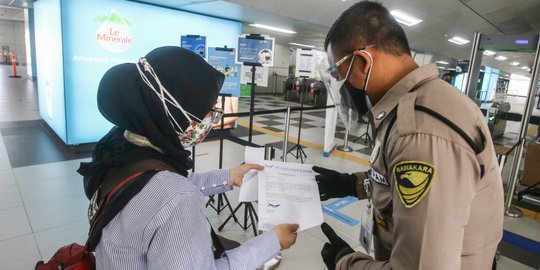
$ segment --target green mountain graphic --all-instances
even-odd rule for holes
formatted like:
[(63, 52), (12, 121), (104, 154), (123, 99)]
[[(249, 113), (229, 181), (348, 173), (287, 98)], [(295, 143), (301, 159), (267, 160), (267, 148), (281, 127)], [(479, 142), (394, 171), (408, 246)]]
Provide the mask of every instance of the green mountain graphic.
[(111, 13), (108, 15), (104, 15), (96, 17), (95, 20), (101, 22), (108, 22), (123, 25), (131, 25), (131, 23), (125, 18), (124, 18), (118, 13), (113, 9), (111, 9)]

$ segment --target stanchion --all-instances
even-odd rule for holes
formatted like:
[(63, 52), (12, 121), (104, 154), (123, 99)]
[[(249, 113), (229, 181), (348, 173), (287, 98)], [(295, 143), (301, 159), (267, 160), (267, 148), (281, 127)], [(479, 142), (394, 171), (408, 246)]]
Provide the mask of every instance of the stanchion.
[[(216, 211), (218, 215), (225, 209), (228, 208), (232, 214), (233, 210), (226, 193), (224, 192), (217, 194), (217, 206), (214, 206), (215, 201), (216, 203), (215, 195), (211, 195), (208, 200), (206, 206), (207, 207), (209, 206)], [(219, 169), (222, 169), (223, 163), (223, 137), (224, 121), (225, 117), (222, 115), (220, 126), (220, 150), (219, 165)], [(221, 98), (221, 107), (224, 111), (225, 107), (225, 98), (232, 96), (229, 94), (218, 94)], [(235, 222), (238, 222), (237, 217), (233, 216)], [(195, 153), (195, 147), (193, 147), (193, 153)], [(194, 162), (196, 157), (193, 157)], [(193, 167), (194, 169), (195, 162)]]
[(21, 76), (17, 75), (17, 70), (16, 63), (17, 63), (16, 59), (16, 55), (14, 50), (13, 49), (11, 55), (11, 59), (12, 65), (13, 75), (9, 76), (9, 78), (21, 78)]
[(287, 161), (287, 149), (288, 145), (289, 129), (290, 122), (291, 108), (289, 107), (287, 107), (287, 111), (286, 118), (283, 143), (282, 154), (282, 161), (285, 162)]
[(344, 143), (342, 146), (338, 146), (336, 149), (340, 151), (347, 152), (351, 152), (353, 151), (352, 148), (348, 147), (348, 141), (350, 125), (351, 123), (352, 109), (349, 109), (348, 112), (348, 116), (349, 128), (346, 129), (346, 132), (344, 138)]

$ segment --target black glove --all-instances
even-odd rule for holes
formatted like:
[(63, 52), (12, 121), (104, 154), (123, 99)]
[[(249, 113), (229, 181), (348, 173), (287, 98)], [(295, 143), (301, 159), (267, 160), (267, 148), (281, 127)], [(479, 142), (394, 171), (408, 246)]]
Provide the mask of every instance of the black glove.
[(356, 185), (357, 178), (356, 175), (352, 174), (339, 173), (339, 172), (316, 166), (311, 169), (316, 172), (320, 174), (315, 177), (317, 182), (321, 201), (324, 201), (333, 198), (340, 198), (348, 196), (357, 196)]
[(330, 243), (325, 243), (321, 251), (321, 255), (325, 263), (329, 270), (335, 270), (336, 265), (340, 259), (344, 256), (354, 252), (354, 251), (344, 240), (340, 238), (330, 226), (324, 221), (321, 225), (321, 229), (328, 239), (329, 239)]

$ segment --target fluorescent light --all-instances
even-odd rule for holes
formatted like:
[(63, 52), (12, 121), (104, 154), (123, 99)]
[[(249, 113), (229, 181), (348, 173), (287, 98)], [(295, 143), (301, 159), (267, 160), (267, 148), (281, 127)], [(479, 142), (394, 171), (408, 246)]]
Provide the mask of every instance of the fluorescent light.
[(488, 50), (486, 50), (482, 53), (487, 56), (491, 56), (496, 54), (496, 52)]
[(303, 44), (291, 42), (288, 44), (292, 45), (306, 47), (310, 48), (314, 48), (317, 46)]
[(526, 70), (530, 68), (527, 66), (522, 66), (521, 69)]
[(503, 61), (507, 59), (507, 57), (500, 55), (499, 55), (495, 57), (496, 60)]
[(290, 30), (276, 27), (260, 24), (250, 24), (250, 26), (266, 29), (279, 32), (291, 34), (295, 34), (297, 32)]
[(438, 69), (445, 69), (445, 67), (437, 66)]
[(517, 66), (521, 63), (517, 62), (513, 62), (509, 64), (512, 66)]
[(457, 70), (454, 68), (448, 68), (444, 70), (449, 70), (453, 71)]
[(454, 36), (454, 37), (448, 40), (448, 41), (459, 45), (463, 45), (469, 43), (470, 41), (460, 37), (456, 36)]
[(396, 10), (398, 9), (390, 11), (391, 15), (396, 19), (396, 21), (409, 27), (417, 24), (423, 21), (400, 10)]
[(438, 60), (440, 61), (435, 61), (435, 63), (436, 63), (444, 65), (448, 65), (449, 63), (445, 61), (442, 61)]

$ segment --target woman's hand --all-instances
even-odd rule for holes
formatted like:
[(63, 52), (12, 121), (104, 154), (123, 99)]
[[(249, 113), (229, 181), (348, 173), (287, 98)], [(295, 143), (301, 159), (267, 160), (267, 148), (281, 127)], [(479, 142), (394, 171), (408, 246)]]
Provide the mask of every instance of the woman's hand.
[(281, 249), (283, 250), (287, 249), (293, 245), (296, 241), (297, 235), (297, 231), (300, 225), (296, 224), (280, 224), (273, 228), (273, 229), (276, 234), (280, 244)]
[(249, 171), (253, 169), (258, 170), (263, 170), (264, 168), (265, 167), (257, 164), (241, 164), (243, 165), (236, 166), (230, 169), (229, 172), (229, 185), (240, 187), (242, 184), (243, 178), (245, 174)]

